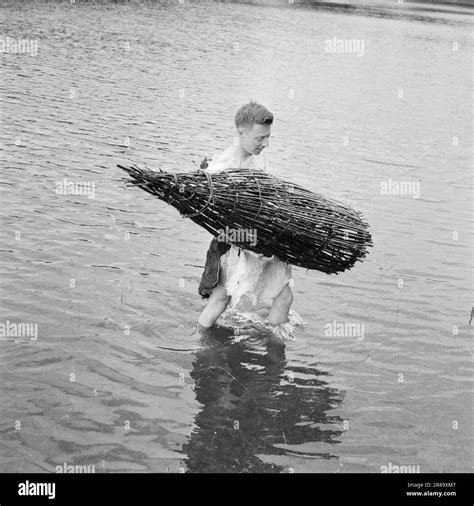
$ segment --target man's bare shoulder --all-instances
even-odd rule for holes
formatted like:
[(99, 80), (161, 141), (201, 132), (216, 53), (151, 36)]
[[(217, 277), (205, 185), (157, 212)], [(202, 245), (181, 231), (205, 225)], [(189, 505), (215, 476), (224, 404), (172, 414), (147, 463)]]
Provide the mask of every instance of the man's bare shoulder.
[(234, 159), (233, 151), (232, 146), (225, 150), (214, 155), (211, 160), (206, 170), (209, 172), (219, 172), (239, 165), (235, 163), (237, 163)]

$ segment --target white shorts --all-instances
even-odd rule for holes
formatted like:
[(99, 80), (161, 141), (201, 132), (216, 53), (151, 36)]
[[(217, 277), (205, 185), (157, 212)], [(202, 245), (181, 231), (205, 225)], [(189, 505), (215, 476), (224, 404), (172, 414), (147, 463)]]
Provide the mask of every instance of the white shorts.
[(248, 294), (251, 298), (254, 306), (259, 302), (268, 305), (281, 291), (288, 282), (293, 286), (291, 266), (273, 257), (267, 257), (231, 245), (230, 249), (220, 257), (220, 284), (224, 286), (228, 295), (231, 296), (230, 307), (234, 308), (240, 301), (243, 294)]

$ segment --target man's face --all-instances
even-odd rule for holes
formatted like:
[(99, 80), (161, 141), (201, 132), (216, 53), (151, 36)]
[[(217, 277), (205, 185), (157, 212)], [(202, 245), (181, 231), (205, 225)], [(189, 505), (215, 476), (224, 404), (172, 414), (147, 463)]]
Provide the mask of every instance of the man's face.
[(268, 147), (269, 143), (269, 138), (271, 134), (271, 125), (265, 125), (255, 124), (250, 128), (241, 127), (238, 131), (239, 133), (239, 142), (243, 149), (249, 153), (249, 154), (256, 155), (260, 154), (264, 148)]

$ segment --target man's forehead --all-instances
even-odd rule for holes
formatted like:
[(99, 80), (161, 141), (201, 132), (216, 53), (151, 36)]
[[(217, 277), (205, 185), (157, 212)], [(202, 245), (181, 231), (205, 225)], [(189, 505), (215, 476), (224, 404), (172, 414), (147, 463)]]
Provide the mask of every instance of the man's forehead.
[(251, 130), (250, 129), (250, 134), (257, 136), (263, 135), (263, 136), (267, 135), (272, 132), (271, 131), (271, 125), (258, 124), (254, 124)]

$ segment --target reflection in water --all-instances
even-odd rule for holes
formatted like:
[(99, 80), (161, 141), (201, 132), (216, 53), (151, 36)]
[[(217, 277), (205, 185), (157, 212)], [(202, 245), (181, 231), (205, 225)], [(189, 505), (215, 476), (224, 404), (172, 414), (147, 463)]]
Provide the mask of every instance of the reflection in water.
[[(231, 343), (232, 329), (215, 328), (207, 331), (203, 338), (205, 348), (196, 353), (191, 376), (195, 381), (196, 399), (203, 405), (195, 419), (196, 427), (182, 450), (187, 454), (188, 472), (284, 472), (283, 466), (263, 462), (257, 455), (283, 455), (287, 452), (273, 445), (280, 444), (296, 445), (308, 442), (335, 442), (335, 438), (341, 434), (342, 430), (322, 430), (318, 424), (342, 424), (340, 416), (328, 416), (326, 412), (341, 405), (344, 393), (328, 386), (326, 382), (320, 379), (322, 373), (313, 367), (294, 367), (284, 370), (287, 364), (284, 346), (269, 344), (251, 348), (243, 342)], [(312, 454), (312, 457), (337, 458), (328, 454)]]

